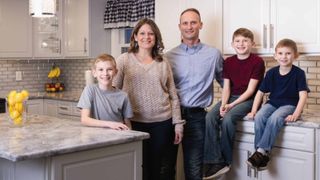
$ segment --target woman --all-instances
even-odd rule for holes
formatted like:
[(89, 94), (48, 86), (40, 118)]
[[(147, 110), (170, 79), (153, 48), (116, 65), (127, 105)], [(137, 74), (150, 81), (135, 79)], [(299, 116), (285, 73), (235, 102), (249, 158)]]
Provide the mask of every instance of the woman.
[(177, 145), (181, 142), (184, 122), (181, 118), (180, 106), (174, 83), (171, 67), (167, 61), (162, 55), (163, 45), (161, 35), (157, 25), (151, 20), (146, 18), (140, 20), (132, 32), (129, 52), (121, 55), (117, 58), (118, 72), (116, 79), (115, 77), (114, 85), (128, 93), (133, 108), (134, 116), (131, 120), (132, 124), (132, 129), (149, 133), (151, 138), (143, 142), (143, 180), (149, 180), (164, 179), (169, 180), (175, 178), (175, 168), (177, 149)]

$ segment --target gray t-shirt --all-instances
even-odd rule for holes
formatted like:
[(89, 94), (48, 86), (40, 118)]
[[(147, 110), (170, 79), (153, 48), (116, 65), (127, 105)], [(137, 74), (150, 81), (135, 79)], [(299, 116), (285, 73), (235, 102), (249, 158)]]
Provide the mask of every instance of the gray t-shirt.
[(78, 102), (77, 107), (83, 109), (90, 109), (91, 114), (90, 116), (95, 119), (102, 120), (106, 120), (119, 122), (123, 122), (123, 119), (128, 118), (132, 118), (133, 114), (130, 102), (127, 93), (121, 90), (114, 88), (116, 89), (106, 91), (99, 88), (97, 84), (87, 85), (84, 89)]

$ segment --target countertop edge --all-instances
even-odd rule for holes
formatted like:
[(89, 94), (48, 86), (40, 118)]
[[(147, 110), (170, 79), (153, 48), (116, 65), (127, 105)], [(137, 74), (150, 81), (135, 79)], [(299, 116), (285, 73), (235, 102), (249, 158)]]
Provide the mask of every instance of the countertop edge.
[(14, 162), (26, 160), (31, 159), (42, 158), (70, 153), (82, 151), (92, 150), (97, 148), (101, 148), (128, 143), (134, 142), (146, 139), (150, 137), (150, 135), (146, 133), (145, 133), (129, 139), (127, 139), (115, 140), (106, 142), (96, 143), (71, 147), (72, 148), (68, 147), (60, 149), (48, 151), (45, 151), (37, 153), (32, 154), (20, 155), (15, 156), (11, 154), (12, 155), (5, 155), (0, 156), (0, 158), (6, 159)]

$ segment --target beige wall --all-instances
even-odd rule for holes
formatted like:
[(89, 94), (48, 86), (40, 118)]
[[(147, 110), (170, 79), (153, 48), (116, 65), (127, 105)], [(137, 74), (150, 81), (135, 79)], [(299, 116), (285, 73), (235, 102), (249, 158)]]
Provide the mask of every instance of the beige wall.
[[(306, 73), (307, 81), (309, 87), (311, 91), (308, 95), (307, 103), (305, 107), (306, 109), (315, 111), (320, 110), (320, 56), (308, 56), (300, 55), (299, 59), (294, 62), (296, 63), (293, 63), (303, 69)], [(266, 64), (267, 70), (271, 67), (277, 66), (279, 64), (271, 57), (265, 57), (263, 58)], [(216, 103), (221, 97), (221, 88), (219, 88), (219, 86), (215, 81), (214, 93), (215, 91), (215, 96), (214, 103)]]

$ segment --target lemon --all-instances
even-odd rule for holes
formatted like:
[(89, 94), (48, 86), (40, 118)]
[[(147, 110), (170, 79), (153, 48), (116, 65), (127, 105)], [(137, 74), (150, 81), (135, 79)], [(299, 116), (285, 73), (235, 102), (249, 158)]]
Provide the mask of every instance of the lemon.
[(29, 96), (29, 92), (27, 90), (23, 90), (19, 93), (21, 93), (25, 101)]
[(14, 125), (22, 125), (22, 123), (23, 121), (21, 116), (18, 117), (13, 120)]
[(24, 99), (23, 95), (21, 93), (17, 93), (15, 96), (15, 102), (18, 103), (22, 103)]
[(14, 107), (16, 106), (12, 105), (9, 105), (8, 109), (10, 114), (12, 112), (13, 112), (15, 108)]
[(10, 91), (8, 95), (8, 99), (12, 97), (16, 97), (14, 96), (18, 93), (17, 92), (16, 90), (11, 90), (13, 91)]
[(23, 111), (23, 103), (16, 103), (14, 107), (14, 109), (20, 113), (21, 115)]
[(20, 113), (16, 110), (12, 110), (14, 111), (10, 112), (10, 117), (13, 119), (15, 119), (20, 116)]
[(12, 106), (16, 103), (15, 98), (16, 97), (8, 97), (8, 103), (11, 107)]

